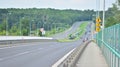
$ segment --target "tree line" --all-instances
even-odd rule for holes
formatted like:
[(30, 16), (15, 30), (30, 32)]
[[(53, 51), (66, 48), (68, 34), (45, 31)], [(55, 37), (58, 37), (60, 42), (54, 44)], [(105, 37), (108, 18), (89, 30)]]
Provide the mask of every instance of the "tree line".
[[(120, 22), (120, 9), (118, 8), (120, 5), (118, 6), (117, 4), (113, 4), (113, 7), (109, 8), (106, 15), (107, 16), (105, 24), (106, 28), (107, 27), (117, 24), (119, 24)], [(119, 0), (119, 1), (120, 1), (120, 0)]]
[(0, 9), (0, 35), (16, 35), (27, 36), (31, 34), (32, 33), (34, 33), (34, 35), (37, 35), (40, 28), (45, 28), (46, 31), (48, 31), (52, 30), (57, 27), (62, 28), (67, 28), (71, 26), (74, 22), (79, 21), (85, 21), (92, 20), (93, 16), (94, 13), (95, 15), (95, 11), (93, 10), (83, 10), (85, 11), (79, 10), (75, 10), (69, 9), (63, 10), (48, 8), (39, 9), (37, 8), (29, 8), (25, 9), (13, 8), (9, 8), (5, 9)]

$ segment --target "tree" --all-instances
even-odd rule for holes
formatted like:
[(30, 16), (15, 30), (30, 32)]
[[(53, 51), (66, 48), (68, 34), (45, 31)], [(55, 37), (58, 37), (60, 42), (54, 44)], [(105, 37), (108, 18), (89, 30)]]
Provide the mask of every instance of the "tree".
[[(43, 27), (44, 24), (44, 29), (48, 31), (55, 29), (53, 28), (55, 27), (51, 27), (52, 26), (54, 26), (54, 24), (57, 24), (56, 27), (58, 27), (62, 26), (62, 28), (66, 28), (70, 27), (73, 23), (77, 21), (81, 21), (92, 20), (92, 16), (95, 12), (92, 10), (83, 10), (85, 11), (77, 10), (67, 9), (67, 10), (51, 9), (52, 8), (44, 9), (46, 8), (40, 9), (36, 8), (22, 9), (11, 8), (7, 9), (0, 9), (0, 33), (2, 33), (4, 29), (5, 32), (5, 30), (6, 24), (4, 23), (8, 22), (10, 33), (11, 35), (15, 34), (14, 35), (18, 34), (17, 35), (21, 34), (20, 33), (20, 26), (21, 28), (22, 35), (29, 35), (30, 29), (29, 29), (31, 21), (33, 26), (34, 27), (34, 31), (37, 31), (39, 27), (40, 28)], [(5, 14), (8, 18), (8, 20), (4, 19), (4, 22), (3, 19), (3, 14)], [(32, 21), (33, 19), (34, 21), (33, 23)], [(11, 13), (10, 15), (8, 14)], [(47, 28), (50, 27), (52, 28)], [(50, 26), (48, 25), (52, 25)], [(59, 25), (60, 24), (62, 25)], [(19, 34), (18, 33), (19, 31)]]
[(116, 5), (117, 4), (113, 4), (113, 7), (108, 9), (107, 14), (107, 18), (106, 22), (105, 27), (107, 27), (120, 23), (120, 18), (119, 20), (120, 16), (120, 9), (119, 11)]

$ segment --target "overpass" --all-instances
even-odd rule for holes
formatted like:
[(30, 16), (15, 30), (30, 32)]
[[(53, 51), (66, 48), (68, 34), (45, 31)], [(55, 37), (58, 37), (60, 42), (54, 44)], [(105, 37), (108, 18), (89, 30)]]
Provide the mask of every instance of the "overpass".
[[(91, 25), (90, 23), (90, 28), (88, 25), (86, 29), (87, 34), (83, 35), (81, 39), (73, 42), (68, 42), (62, 43), (52, 39), (53, 38), (39, 37), (41, 38), (35, 37), (19, 37), (18, 36), (17, 40), (9, 40), (11, 41), (7, 43), (4, 41), (5, 43), (2, 43), (2, 46), (0, 46), (0, 67), (120, 67), (120, 35), (119, 37), (120, 31), (120, 24), (115, 25), (111, 27), (104, 29), (105, 30), (98, 33), (94, 34), (94, 39), (92, 39), (91, 35)], [(78, 28), (74, 27), (74, 26), (82, 24), (79, 22), (74, 25), (70, 30), (70, 32), (75, 30)], [(102, 32), (103, 32), (104, 36), (103, 40), (102, 38)], [(43, 40), (43, 42), (38, 42), (41, 40)], [(8, 44), (6, 45), (8, 46), (4, 46), (4, 44)], [(47, 41), (47, 40), (52, 40), (48, 42)], [(62, 35), (66, 33), (66, 32), (62, 34), (61, 35)], [(22, 41), (21, 43), (21, 39), (23, 39)], [(1, 38), (4, 40), (6, 39)], [(58, 35), (59, 37), (60, 35), (60, 34)], [(12, 46), (10, 45), (11, 43), (12, 45)], [(15, 42), (18, 41), (17, 43)], [(55, 36), (57, 37), (57, 35)], [(19, 42), (18, 40), (19, 38)], [(73, 29), (74, 28), (76, 29)], [(26, 40), (28, 41), (25, 41)], [(31, 43), (28, 43), (29, 42)]]

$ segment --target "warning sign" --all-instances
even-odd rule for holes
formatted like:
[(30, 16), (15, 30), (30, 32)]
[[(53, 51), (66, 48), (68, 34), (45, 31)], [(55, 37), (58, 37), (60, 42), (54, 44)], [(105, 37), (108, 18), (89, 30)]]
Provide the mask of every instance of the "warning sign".
[(96, 22), (101, 22), (101, 20), (99, 16), (96, 20)]
[(100, 27), (101, 26), (100, 23), (97, 22), (96, 25), (96, 27)]
[(100, 27), (96, 27), (96, 32), (99, 32), (100, 31)]

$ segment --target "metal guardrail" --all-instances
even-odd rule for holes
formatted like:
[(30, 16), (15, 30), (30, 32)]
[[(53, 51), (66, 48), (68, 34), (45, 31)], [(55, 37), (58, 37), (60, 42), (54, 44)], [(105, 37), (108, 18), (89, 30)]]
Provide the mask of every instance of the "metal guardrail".
[(58, 41), (55, 39), (21, 39), (17, 40), (0, 40), (0, 45), (13, 44), (21, 43), (25, 43), (38, 42), (49, 42)]
[(0, 36), (0, 41), (3, 40), (16, 40), (29, 39), (52, 39), (54, 38), (48, 37), (44, 37), (32, 36)]
[[(104, 31), (101, 31), (100, 32), (96, 34), (96, 41), (98, 45), (101, 49), (103, 53), (103, 55), (104, 55), (107, 62), (109, 66), (110, 67), (120, 67), (120, 24), (119, 24), (112, 26), (104, 29)], [(103, 32), (104, 35), (103, 40), (102, 42), (102, 32)]]
[(85, 42), (75, 49), (68, 57), (63, 60), (65, 61), (63, 61), (57, 66), (51, 66), (54, 67), (75, 67), (76, 64), (83, 52), (87, 46), (89, 42), (90, 42), (92, 41), (87, 41)]

